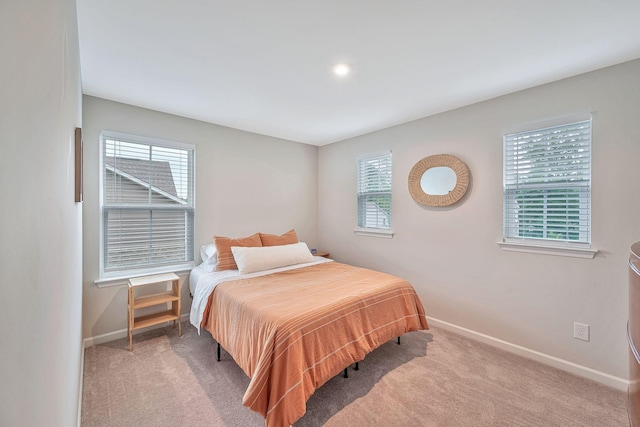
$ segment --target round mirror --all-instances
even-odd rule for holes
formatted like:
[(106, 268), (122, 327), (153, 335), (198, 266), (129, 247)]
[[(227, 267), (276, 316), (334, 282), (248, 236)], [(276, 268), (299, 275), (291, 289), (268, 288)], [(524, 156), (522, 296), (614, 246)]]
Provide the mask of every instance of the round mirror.
[(410, 172), (408, 181), (409, 191), (413, 199), (422, 205), (439, 207), (452, 205), (461, 199), (466, 192), (469, 181), (469, 172), (466, 164), (455, 156), (442, 154), (440, 155), (428, 156), (416, 163)]
[(455, 171), (448, 167), (440, 166), (431, 168), (425, 171), (420, 180), (420, 187), (426, 194), (435, 195), (443, 195), (447, 194), (455, 188), (457, 181), (457, 177)]

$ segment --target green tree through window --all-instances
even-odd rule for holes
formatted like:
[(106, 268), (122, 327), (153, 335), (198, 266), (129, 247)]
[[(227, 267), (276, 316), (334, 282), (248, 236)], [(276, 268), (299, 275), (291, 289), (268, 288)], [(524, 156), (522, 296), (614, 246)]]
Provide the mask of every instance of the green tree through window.
[(361, 158), (358, 161), (358, 228), (391, 229), (391, 193), (392, 183), (391, 152), (381, 153)]
[(590, 243), (591, 129), (591, 119), (543, 129), (505, 135), (504, 140), (504, 239), (543, 239), (541, 240)]

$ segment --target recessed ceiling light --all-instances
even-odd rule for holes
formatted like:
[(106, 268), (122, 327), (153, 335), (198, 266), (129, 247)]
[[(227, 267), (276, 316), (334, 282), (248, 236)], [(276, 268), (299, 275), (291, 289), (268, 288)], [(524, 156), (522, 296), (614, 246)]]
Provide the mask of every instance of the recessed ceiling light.
[(334, 64), (333, 70), (334, 74), (338, 76), (343, 77), (347, 75), (351, 72), (351, 68), (348, 64), (340, 63), (335, 65)]

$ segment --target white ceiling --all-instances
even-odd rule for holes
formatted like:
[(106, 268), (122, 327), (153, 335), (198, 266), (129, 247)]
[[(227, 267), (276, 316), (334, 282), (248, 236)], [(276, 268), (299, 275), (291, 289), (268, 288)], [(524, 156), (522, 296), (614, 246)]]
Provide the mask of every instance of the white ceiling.
[[(319, 146), (534, 86), (640, 57), (640, 0), (322, 0), (313, 1), (291, 0), (256, 1), (240, 0), (77, 0), (83, 93), (257, 133)], [(330, 69), (336, 62), (348, 62), (354, 70), (346, 79), (333, 76)]]

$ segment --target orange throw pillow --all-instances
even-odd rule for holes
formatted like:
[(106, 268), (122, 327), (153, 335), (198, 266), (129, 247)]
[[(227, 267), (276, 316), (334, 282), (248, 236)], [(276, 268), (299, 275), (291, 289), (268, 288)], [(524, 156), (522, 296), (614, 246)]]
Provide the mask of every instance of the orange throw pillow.
[(298, 243), (298, 238), (295, 229), (291, 229), (291, 230), (281, 235), (281, 236), (270, 234), (259, 233), (262, 244), (262, 246), (277, 246), (290, 244), (294, 244)]
[(233, 246), (246, 247), (261, 247), (262, 245), (259, 232), (253, 235), (242, 238), (231, 238), (220, 236), (214, 236), (214, 241), (216, 248), (218, 263), (217, 261), (216, 271), (239, 269), (238, 268), (232, 253), (231, 248)]

